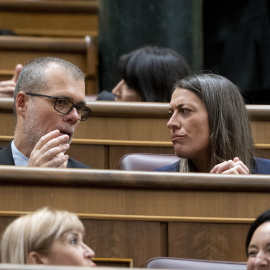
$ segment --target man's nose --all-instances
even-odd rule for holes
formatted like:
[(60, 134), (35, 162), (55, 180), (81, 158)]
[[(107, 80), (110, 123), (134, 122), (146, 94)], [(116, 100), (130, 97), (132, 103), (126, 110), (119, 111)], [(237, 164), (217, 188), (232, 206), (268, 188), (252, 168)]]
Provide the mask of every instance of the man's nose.
[(69, 122), (74, 125), (75, 124), (80, 120), (80, 117), (79, 113), (78, 113), (76, 108), (73, 108), (66, 116), (65, 114), (65, 119), (68, 123)]

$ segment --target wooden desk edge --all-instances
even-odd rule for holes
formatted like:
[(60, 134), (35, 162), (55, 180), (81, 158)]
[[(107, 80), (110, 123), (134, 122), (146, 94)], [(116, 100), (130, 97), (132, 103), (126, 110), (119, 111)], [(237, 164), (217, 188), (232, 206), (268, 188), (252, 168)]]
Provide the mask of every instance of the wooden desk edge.
[(78, 188), (85, 187), (105, 187), (116, 188), (154, 190), (187, 190), (208, 191), (217, 190), (215, 191), (252, 192), (270, 192), (270, 177), (267, 175), (229, 175), (217, 174), (195, 173), (159, 172), (128, 171), (112, 170), (76, 169), (64, 169), (38, 168), (7, 166), (0, 166), (0, 167), (1, 172), (0, 179), (0, 185), (22, 185), (63, 186), (70, 186)]
[[(130, 116), (145, 117), (160, 117), (168, 120), (168, 114), (169, 104), (167, 103), (136, 102), (132, 102), (98, 101), (89, 101), (85, 104), (92, 110), (92, 116), (108, 116), (108, 113), (112, 117), (116, 116), (125, 118), (129, 118)], [(263, 121), (270, 120), (270, 105), (246, 105), (247, 111), (250, 116), (252, 121), (256, 120), (259, 121)], [(13, 112), (13, 98), (0, 98), (0, 112)]]

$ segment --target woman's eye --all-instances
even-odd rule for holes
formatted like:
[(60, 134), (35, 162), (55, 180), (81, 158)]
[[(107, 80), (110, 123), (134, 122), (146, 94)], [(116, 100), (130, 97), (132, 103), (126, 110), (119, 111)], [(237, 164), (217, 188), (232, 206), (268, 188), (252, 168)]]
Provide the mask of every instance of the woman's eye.
[(74, 245), (78, 244), (78, 238), (72, 238), (69, 242), (69, 243)]
[(168, 117), (171, 118), (173, 114), (172, 112), (168, 112)]
[(249, 252), (248, 253), (248, 257), (252, 257), (256, 256), (256, 252), (255, 251), (251, 251)]
[(183, 108), (182, 110), (181, 108), (181, 113), (185, 115), (189, 114), (190, 110), (185, 108)]

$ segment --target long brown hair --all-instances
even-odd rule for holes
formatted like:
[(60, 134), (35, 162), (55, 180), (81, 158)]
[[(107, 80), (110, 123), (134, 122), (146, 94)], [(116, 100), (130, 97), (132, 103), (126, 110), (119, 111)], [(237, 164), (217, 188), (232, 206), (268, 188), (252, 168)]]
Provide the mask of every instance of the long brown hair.
[[(214, 74), (209, 73), (205, 74), (199, 74), (190, 76), (176, 82), (174, 89), (181, 88), (189, 90), (196, 94), (204, 103), (207, 107), (210, 132), (210, 164), (212, 168), (219, 163), (238, 157), (248, 167), (251, 172), (254, 168), (254, 148), (249, 119), (245, 106), (244, 100), (238, 88), (229, 80), (222, 76)], [(181, 158), (180, 171), (190, 171), (190, 161)]]

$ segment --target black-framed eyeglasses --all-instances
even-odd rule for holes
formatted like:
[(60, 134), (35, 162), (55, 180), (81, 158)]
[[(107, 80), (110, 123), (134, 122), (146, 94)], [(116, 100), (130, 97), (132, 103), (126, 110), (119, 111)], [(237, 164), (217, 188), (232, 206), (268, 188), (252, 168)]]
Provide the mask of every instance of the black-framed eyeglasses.
[(55, 110), (60, 113), (65, 115), (69, 114), (72, 110), (74, 108), (76, 109), (78, 114), (80, 118), (79, 120), (81, 121), (85, 121), (88, 117), (91, 111), (88, 107), (80, 105), (77, 105), (72, 102), (68, 99), (63, 97), (58, 97), (45, 95), (41, 94), (33, 93), (25, 93), (28, 95), (33, 96), (50, 98), (55, 100), (54, 107)]

